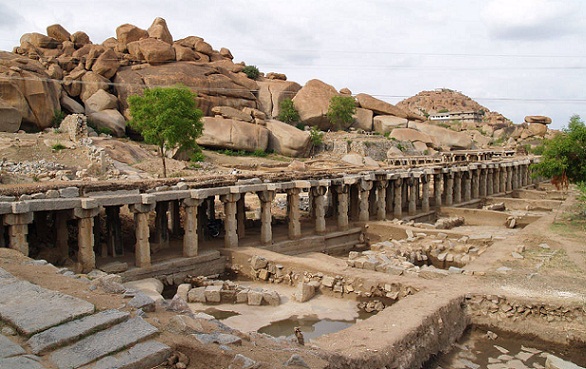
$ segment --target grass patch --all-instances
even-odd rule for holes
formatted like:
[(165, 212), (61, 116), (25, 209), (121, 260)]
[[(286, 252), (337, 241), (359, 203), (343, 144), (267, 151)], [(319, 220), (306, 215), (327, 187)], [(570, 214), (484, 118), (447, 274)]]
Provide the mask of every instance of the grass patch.
[(67, 147), (60, 143), (56, 143), (58, 144), (51, 145), (53, 146), (51, 147), (53, 151), (58, 152), (62, 150), (67, 148)]

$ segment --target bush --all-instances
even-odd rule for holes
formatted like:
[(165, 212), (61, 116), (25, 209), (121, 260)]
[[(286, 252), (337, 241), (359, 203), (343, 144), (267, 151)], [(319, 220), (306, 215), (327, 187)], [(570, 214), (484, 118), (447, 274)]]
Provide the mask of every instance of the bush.
[(304, 131), (305, 129), (305, 124), (301, 123), (297, 123), (296, 125), (296, 129), (297, 128), (300, 130)]
[(62, 145), (64, 144), (58, 143), (53, 145), (52, 146), (52, 150), (57, 152), (62, 150), (67, 148), (65, 147), (67, 146)]
[(54, 110), (54, 115), (52, 121), (52, 125), (54, 128), (58, 128), (66, 116), (66, 113), (61, 110)]
[(354, 98), (350, 96), (333, 96), (330, 101), (327, 116), (331, 123), (338, 129), (345, 127), (352, 123), (354, 119), (353, 115), (356, 110), (356, 106)]
[(285, 98), (279, 105), (280, 111), (277, 118), (281, 121), (289, 124), (299, 122), (300, 118), (299, 114), (294, 105), (292, 100), (289, 98)]
[(194, 163), (198, 162), (202, 162), (205, 160), (205, 156), (199, 146), (195, 146), (193, 150), (193, 152), (191, 156), (190, 161)]
[(260, 72), (258, 68), (254, 65), (247, 65), (249, 66), (245, 66), (242, 71), (243, 72), (247, 75), (247, 77), (253, 80), (257, 80), (260, 75)]
[(310, 135), (310, 139), (313, 146), (318, 146), (322, 144), (323, 142), (323, 132), (322, 132), (315, 126), (310, 129), (309, 133)]

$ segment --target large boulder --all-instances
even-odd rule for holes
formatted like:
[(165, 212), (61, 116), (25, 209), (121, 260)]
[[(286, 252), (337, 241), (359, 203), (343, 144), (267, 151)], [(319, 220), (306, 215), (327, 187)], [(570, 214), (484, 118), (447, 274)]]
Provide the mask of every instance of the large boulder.
[(148, 38), (137, 41), (139, 49), (141, 54), (148, 63), (152, 65), (157, 65), (171, 62), (175, 60), (175, 52), (172, 45), (160, 40), (152, 38)]
[(81, 100), (85, 102), (88, 99), (99, 90), (107, 90), (110, 84), (110, 80), (96, 73), (92, 72), (86, 72), (81, 78), (82, 83), (80, 96)]
[(207, 115), (211, 115), (211, 109), (216, 106), (229, 106), (238, 108), (249, 107), (256, 108), (256, 100), (253, 93), (224, 75), (219, 73), (215, 68), (205, 65), (186, 62), (178, 62), (170, 64), (165, 64), (158, 66), (148, 66), (136, 70), (131, 67), (121, 67), (117, 73), (114, 80), (118, 97), (122, 105), (122, 111), (127, 112), (127, 98), (132, 95), (142, 95), (144, 89), (159, 86), (172, 86), (180, 83), (190, 88), (197, 93), (198, 107)]
[(62, 43), (62, 42), (69, 41), (71, 36), (71, 34), (63, 27), (59, 24), (55, 24), (47, 27), (47, 35), (52, 38)]
[(64, 91), (61, 95), (60, 102), (62, 109), (70, 113), (75, 114), (82, 114), (85, 112), (85, 108), (79, 103), (75, 100), (68, 96)]
[(123, 137), (125, 134), (126, 121), (119, 111), (114, 109), (105, 110), (93, 113), (88, 117), (91, 122), (96, 125), (99, 130), (100, 128), (109, 130), (113, 136), (119, 137)]
[(427, 134), (414, 129), (406, 128), (394, 128), (390, 133), (389, 138), (395, 139), (399, 141), (422, 142), (429, 145), (433, 144), (432, 138)]
[(546, 124), (538, 123), (530, 123), (528, 126), (528, 130), (530, 131), (533, 136), (545, 137), (546, 133), (547, 133), (548, 129)]
[(258, 87), (258, 93), (259, 109), (263, 111), (267, 116), (269, 118), (276, 118), (280, 113), (280, 103), (287, 98), (292, 99), (302, 87), (298, 83), (290, 81), (275, 80), (257, 81)]
[(449, 147), (452, 149), (462, 149), (466, 150), (472, 148), (473, 144), (472, 138), (468, 134), (461, 132), (456, 132), (449, 129), (430, 124), (417, 122), (409, 122), (408, 127), (419, 131), (428, 134), (437, 146), (437, 144), (443, 147)]
[(373, 118), (373, 125), (374, 131), (379, 133), (384, 134), (391, 131), (396, 128), (406, 128), (409, 121), (405, 118), (389, 115), (380, 115)]
[(327, 84), (317, 79), (314, 79), (307, 82), (297, 93), (293, 99), (293, 103), (299, 114), (301, 121), (310, 126), (317, 126), (319, 129), (326, 130), (330, 128), (331, 124), (326, 115), (327, 114), (331, 98), (340, 95), (333, 86)]
[(162, 41), (171, 45), (173, 44), (173, 39), (171, 34), (167, 26), (165, 19), (157, 17), (148, 29), (148, 33), (149, 37), (157, 39)]
[(267, 149), (269, 140), (269, 133), (268, 129), (262, 126), (235, 120), (211, 117), (203, 117), (204, 128), (203, 135), (196, 140), (197, 144), (205, 147), (252, 151), (261, 150), (265, 151)]
[(382, 115), (389, 115), (408, 119), (413, 120), (421, 120), (421, 117), (415, 115), (411, 113), (406, 112), (399, 108), (389, 103), (375, 98), (367, 94), (361, 94), (356, 95), (356, 99), (360, 106), (363, 108), (372, 110), (375, 114)]
[(199, 58), (191, 48), (183, 46), (177, 43), (173, 44), (173, 48), (175, 52), (176, 57), (176, 61), (197, 61)]
[(92, 44), (91, 43), (91, 41), (89, 37), (85, 32), (81, 31), (78, 31), (70, 35), (70, 40), (74, 45), (76, 49), (78, 49), (86, 45)]
[(234, 108), (227, 106), (217, 106), (212, 108), (212, 113), (216, 116), (220, 116), (224, 118), (238, 120), (251, 123), (254, 121), (252, 115), (244, 113), (244, 112)]
[(373, 130), (373, 113), (371, 110), (362, 108), (356, 108), (356, 111), (354, 115), (354, 122), (352, 127), (363, 130), (369, 132)]
[(28, 43), (32, 45), (37, 48), (50, 49), (56, 49), (60, 43), (55, 39), (51, 37), (44, 35), (40, 33), (26, 33), (21, 36), (20, 41), (21, 47), (26, 47), (25, 44)]
[(287, 156), (294, 157), (303, 157), (309, 154), (308, 153), (310, 148), (310, 137), (308, 132), (300, 130), (288, 124), (275, 120), (270, 120), (266, 122), (266, 127), (270, 132), (268, 150), (273, 150), (277, 153)]
[(526, 116), (524, 119), (525, 123), (533, 123), (550, 124), (552, 123), (552, 119), (550, 117), (544, 116)]
[(99, 90), (90, 97), (90, 98), (85, 101), (85, 111), (86, 115), (91, 115), (92, 113), (110, 109), (117, 109), (118, 105), (118, 101), (117, 97), (109, 93), (104, 90)]
[(112, 78), (116, 73), (120, 65), (118, 59), (117, 55), (113, 49), (106, 49), (96, 60), (93, 65), (91, 69), (94, 72), (108, 79)]
[(116, 37), (118, 41), (120, 51), (124, 51), (127, 50), (127, 45), (132, 42), (138, 41), (145, 38), (150, 37), (147, 31), (131, 24), (124, 24), (116, 28)]
[(22, 118), (22, 124), (26, 129), (35, 127), (41, 130), (50, 127), (56, 110), (61, 110), (60, 101), (61, 88), (59, 84), (51, 81), (43, 66), (37, 61), (24, 58), (16, 54), (0, 51), (0, 75), (7, 75), (13, 77), (9, 79), (0, 79), (0, 99), (7, 105), (17, 110), (20, 114)]
[(19, 110), (7, 104), (0, 99), (0, 132), (6, 132), (13, 133), (19, 130), (22, 119), (22, 116)]

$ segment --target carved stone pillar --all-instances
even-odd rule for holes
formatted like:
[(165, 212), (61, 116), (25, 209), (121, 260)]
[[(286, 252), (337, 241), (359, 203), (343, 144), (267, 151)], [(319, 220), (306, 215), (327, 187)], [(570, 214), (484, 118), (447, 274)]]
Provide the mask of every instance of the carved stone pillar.
[(504, 167), (500, 167), (499, 170), (499, 187), (500, 191), (498, 192), (502, 193), (506, 192), (506, 168)]
[(315, 227), (316, 233), (320, 234), (324, 234), (326, 232), (325, 211), (326, 213), (325, 195), (327, 191), (327, 186), (317, 186), (315, 187), (311, 187), (311, 192), (315, 201), (314, 200), (315, 208)]
[(262, 245), (271, 244), (273, 239), (272, 234), (272, 214), (271, 209), (272, 203), (275, 197), (275, 191), (269, 190), (265, 191), (256, 192), (261, 204), (261, 232), (260, 241)]
[(413, 178), (409, 178), (407, 179), (408, 189), (408, 215), (412, 216), (416, 214), (416, 202), (417, 198), (416, 191), (416, 180)]
[(129, 206), (130, 211), (134, 213), (136, 242), (135, 247), (135, 267), (147, 267), (151, 265), (150, 245), (149, 238), (150, 233), (148, 221), (149, 219), (149, 213), (154, 210), (155, 206), (154, 204), (135, 204)]
[(472, 198), (477, 200), (480, 196), (480, 169), (474, 169), (472, 172)]
[(479, 168), (480, 175), (479, 176), (480, 181), (479, 188), (479, 196), (482, 198), (486, 197), (487, 193), (487, 176), (486, 169), (483, 169)]
[(301, 234), (300, 221), (300, 211), (299, 207), (300, 203), (299, 195), (302, 189), (299, 188), (293, 188), (287, 190), (287, 206), (288, 228), (289, 239), (295, 239), (300, 238)]
[(457, 204), (462, 202), (462, 177), (461, 172), (455, 172), (454, 175), (454, 197), (453, 201)]
[(78, 253), (77, 258), (81, 268), (81, 273), (87, 273), (93, 270), (96, 266), (94, 248), (94, 242), (93, 227), (94, 217), (99, 214), (99, 208), (88, 209), (74, 208), (74, 214), (78, 221)]
[(362, 180), (359, 187), (360, 191), (360, 200), (359, 209), (360, 207), (359, 216), (359, 221), (364, 222), (369, 221), (369, 200), (370, 192), (373, 186), (372, 181)]
[(500, 177), (499, 172), (500, 174), (500, 169), (501, 168), (497, 167), (493, 169), (493, 194), (497, 194), (500, 193)]
[(237, 212), (237, 202), (241, 197), (241, 193), (230, 193), (232, 194), (221, 195), (220, 198), (224, 205), (224, 210), (225, 218), (224, 225), (225, 231), (224, 244), (226, 248), (238, 248), (238, 231), (237, 233), (238, 224), (236, 216)]
[(8, 226), (9, 242), (9, 248), (16, 250), (27, 256), (29, 255), (29, 246), (27, 238), (28, 232), (28, 225), (32, 223), (34, 218), (34, 213), (28, 212), (29, 213), (15, 214), (8, 214), (4, 215), (4, 225)]
[(433, 175), (434, 181), (434, 191), (435, 207), (439, 209), (442, 205), (442, 184), (441, 182), (442, 174), (435, 174)]
[(398, 219), (402, 219), (402, 187), (403, 187), (401, 178), (399, 178), (394, 181), (393, 186), (394, 184), (394, 217)]
[(388, 182), (386, 180), (376, 181), (376, 188), (377, 216), (377, 220), (386, 220), (386, 204), (387, 206), (386, 197), (386, 190), (388, 186)]
[(343, 230), (348, 229), (349, 222), (348, 215), (348, 197), (350, 186), (341, 184), (343, 185), (335, 185), (331, 187), (331, 188), (336, 195), (337, 201), (337, 223), (338, 229)]
[(487, 196), (491, 196), (493, 193), (494, 186), (493, 179), (494, 175), (493, 174), (493, 170), (492, 168), (488, 168), (486, 169), (487, 175), (486, 173), (487, 179), (487, 185), (486, 194)]
[(472, 187), (471, 182), (471, 172), (467, 171), (462, 173), (463, 177), (464, 189), (464, 201), (466, 202), (471, 201), (471, 195), (472, 197), (471, 190)]
[(424, 173), (421, 178), (422, 190), (422, 200), (421, 205), (423, 213), (424, 212), (429, 212), (430, 210), (429, 195), (430, 197), (429, 179), (429, 175)]
[(198, 230), (198, 210), (204, 199), (197, 199), (187, 198), (182, 201), (185, 213), (184, 225), (183, 248), (183, 257), (193, 257), (198, 255), (198, 247), (199, 243)]
[(512, 167), (508, 166), (510, 167), (506, 167), (506, 191), (508, 192), (512, 191)]
[(450, 172), (445, 174), (444, 179), (446, 181), (445, 192), (445, 205), (448, 206), (452, 206), (453, 202), (454, 179), (454, 172)]

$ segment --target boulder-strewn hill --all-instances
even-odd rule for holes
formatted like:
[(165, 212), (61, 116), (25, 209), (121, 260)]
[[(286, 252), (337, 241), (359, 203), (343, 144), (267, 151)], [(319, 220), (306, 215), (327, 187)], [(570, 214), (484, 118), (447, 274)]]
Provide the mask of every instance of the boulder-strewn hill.
[(509, 120), (499, 113), (491, 111), (474, 100), (458, 91), (443, 88), (430, 91), (423, 91), (398, 103), (397, 106), (405, 110), (421, 116), (432, 115), (442, 111), (456, 112), (469, 111), (473, 111), (477, 112), (481, 110), (485, 112), (484, 119), (485, 123), (494, 124), (504, 123)]

